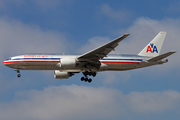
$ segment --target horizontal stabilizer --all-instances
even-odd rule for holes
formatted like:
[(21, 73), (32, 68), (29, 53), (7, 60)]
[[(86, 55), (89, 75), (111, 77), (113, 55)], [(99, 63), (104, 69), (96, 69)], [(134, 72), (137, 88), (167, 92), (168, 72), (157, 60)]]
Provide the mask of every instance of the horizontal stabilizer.
[(146, 61), (152, 62), (156, 61), (161, 60), (175, 53), (177, 51), (171, 51), (173, 52), (169, 52), (155, 57), (151, 58), (148, 60)]

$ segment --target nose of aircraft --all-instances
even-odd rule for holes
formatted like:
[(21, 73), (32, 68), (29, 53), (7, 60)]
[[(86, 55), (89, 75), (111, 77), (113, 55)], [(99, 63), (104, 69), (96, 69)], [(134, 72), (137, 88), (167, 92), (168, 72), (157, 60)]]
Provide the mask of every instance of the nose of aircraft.
[(3, 61), (3, 64), (6, 65), (7, 61), (5, 61), (7, 60)]
[(7, 66), (7, 63), (12, 59), (10, 58), (9, 58), (4, 61), (3, 62), (4, 65)]

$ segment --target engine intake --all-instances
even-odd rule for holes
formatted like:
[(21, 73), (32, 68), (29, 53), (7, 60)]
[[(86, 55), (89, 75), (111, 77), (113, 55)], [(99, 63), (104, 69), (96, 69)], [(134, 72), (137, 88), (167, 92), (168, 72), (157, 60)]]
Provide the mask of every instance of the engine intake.
[(73, 73), (67, 72), (62, 72), (58, 70), (55, 70), (54, 73), (54, 78), (59, 79), (66, 79), (74, 75)]

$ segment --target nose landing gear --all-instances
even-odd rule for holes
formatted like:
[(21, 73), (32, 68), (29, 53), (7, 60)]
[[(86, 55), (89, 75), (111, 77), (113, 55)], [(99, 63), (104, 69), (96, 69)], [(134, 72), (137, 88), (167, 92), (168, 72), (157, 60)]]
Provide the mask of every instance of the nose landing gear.
[(17, 76), (18, 78), (22, 76), (21, 75), (20, 72)]
[(14, 70), (17, 71), (18, 74), (17, 75), (18, 78), (21, 77), (20, 71), (17, 69)]

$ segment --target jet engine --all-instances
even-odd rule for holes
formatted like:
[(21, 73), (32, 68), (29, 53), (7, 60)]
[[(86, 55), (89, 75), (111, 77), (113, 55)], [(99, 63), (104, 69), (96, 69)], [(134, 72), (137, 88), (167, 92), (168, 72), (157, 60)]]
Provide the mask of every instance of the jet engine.
[(76, 59), (70, 59), (62, 58), (61, 60), (60, 58), (60, 63), (57, 64), (58, 67), (63, 68), (74, 68), (77, 64), (78, 63)]
[(72, 76), (73, 75), (75, 75), (73, 73), (69, 72), (62, 72), (58, 70), (55, 70), (54, 73), (54, 78), (59, 79), (66, 79)]

